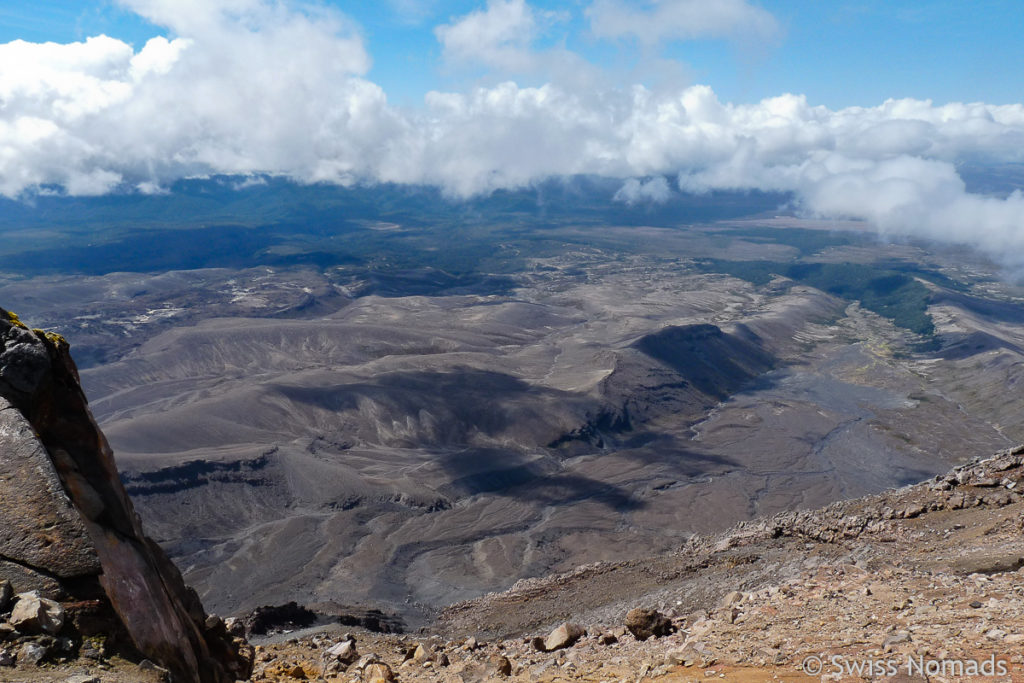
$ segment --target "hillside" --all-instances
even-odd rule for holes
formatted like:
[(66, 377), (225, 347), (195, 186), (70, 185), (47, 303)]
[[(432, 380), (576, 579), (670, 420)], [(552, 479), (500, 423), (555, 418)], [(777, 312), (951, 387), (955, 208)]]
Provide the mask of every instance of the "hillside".
[[(363, 659), (326, 679), (360, 681), (360, 669), (375, 659), (386, 663), (402, 681), (689, 681), (713, 678), (732, 681), (821, 680), (966, 681), (1024, 680), (1024, 614), (1019, 577), (1024, 566), (1024, 467), (1024, 446), (955, 469), (922, 484), (804, 512), (786, 513), (741, 524), (723, 533), (693, 538), (675, 553), (586, 566), (562, 575), (522, 581), (510, 590), (449, 607), (425, 635), (400, 637), (358, 632), (352, 637)], [(344, 638), (340, 626), (258, 647), (255, 681), (289, 681), (304, 670), (313, 679), (334, 659), (323, 652)], [(544, 653), (533, 643), (566, 621), (586, 631), (574, 644)], [(666, 633), (640, 641), (625, 625), (658, 624), (652, 615), (626, 616), (634, 607), (658, 611), (668, 619), (660, 624)]]
[[(403, 628), (401, 622), (373, 610), (333, 617), (296, 605), (255, 610), (245, 621), (208, 616), (171, 563), (144, 535), (116, 475), (110, 452), (86, 405), (63, 339), (26, 328), (15, 316), (0, 310), (0, 425), (6, 482), (18, 482), (1, 499), (9, 524), (2, 536), (0, 679), (7, 681), (211, 681), (238, 679), (255, 663), (251, 681), (423, 681), (688, 680), (711, 677), (742, 681), (797, 680), (810, 674), (841, 680), (887, 677), (897, 680), (1021, 680), (1024, 624), (1019, 577), (1024, 564), (1024, 445), (961, 465), (926, 482), (808, 510), (761, 516), (718, 533), (693, 535), (670, 552), (588, 564), (564, 573), (521, 580), (507, 590), (446, 606), (414, 635), (387, 634)], [(768, 370), (772, 360), (742, 339), (708, 325), (668, 330), (637, 344), (650, 355), (686, 373), (687, 387), (709, 376), (700, 361), (724, 354), (736, 364), (728, 377)], [(212, 474), (195, 465), (178, 473), (184, 482)]]
[[(672, 551), (694, 534), (716, 533), (742, 520), (874, 493), (921, 480), (1024, 439), (1014, 393), (1024, 367), (1024, 290), (998, 279), (998, 270), (975, 255), (924, 243), (882, 245), (860, 225), (777, 218), (693, 224), (611, 225), (554, 216), (466, 214), (439, 206), (436, 226), (390, 214), (256, 227), (277, 254), (311, 255), (334, 248), (333, 261), (267, 264), (262, 246), (230, 248), (238, 227), (162, 228), (125, 233), (122, 247), (172, 258), (155, 272), (117, 272), (92, 249), (65, 253), (95, 271), (0, 278), (0, 295), (35, 325), (56, 327), (88, 361), (81, 377), (92, 408), (115, 450), (126, 489), (150, 533), (178, 564), (209, 610), (240, 617), (258, 606), (295, 602), (332, 616), (378, 610), (416, 630), (449, 604), (586, 564)], [(197, 242), (218, 258), (200, 263), (163, 247)]]

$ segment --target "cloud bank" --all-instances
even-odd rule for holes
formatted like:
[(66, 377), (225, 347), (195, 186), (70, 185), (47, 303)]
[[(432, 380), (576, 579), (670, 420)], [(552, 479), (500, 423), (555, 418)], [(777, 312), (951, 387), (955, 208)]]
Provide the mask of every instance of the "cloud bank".
[[(968, 243), (1017, 266), (1024, 263), (1024, 198), (1018, 192), (1004, 199), (969, 194), (955, 169), (956, 161), (1024, 162), (1024, 106), (893, 100), (876, 106), (829, 110), (790, 93), (748, 105), (722, 103), (706, 85), (664, 91), (646, 88), (580, 88), (561, 82), (526, 88), (512, 80), (459, 92), (431, 92), (415, 112), (390, 107), (384, 90), (366, 78), (371, 60), (359, 30), (338, 13), (259, 0), (124, 0), (138, 14), (170, 29), (173, 39), (154, 38), (139, 50), (104, 35), (68, 45), (16, 42), (0, 45), (0, 194), (13, 198), (43, 190), (86, 196), (129, 187), (151, 192), (180, 177), (210, 174), (278, 174), (303, 182), (392, 182), (436, 184), (455, 196), (469, 196), (567, 174), (594, 174), (623, 178), (620, 201), (664, 201), (673, 190), (657, 177), (674, 178), (680, 190), (751, 189), (793, 192), (807, 214), (868, 219), (882, 230)], [(587, 12), (595, 36), (630, 37), (653, 21), (663, 28), (653, 41), (700, 35), (770, 34), (778, 28), (766, 12), (740, 0), (717, 3), (660, 0), (632, 10), (611, 0), (597, 0)], [(550, 54), (531, 49), (540, 22), (553, 21), (521, 0), (493, 0), (485, 7), (436, 29), (446, 56), (512, 70)], [(562, 50), (557, 58), (579, 58)]]

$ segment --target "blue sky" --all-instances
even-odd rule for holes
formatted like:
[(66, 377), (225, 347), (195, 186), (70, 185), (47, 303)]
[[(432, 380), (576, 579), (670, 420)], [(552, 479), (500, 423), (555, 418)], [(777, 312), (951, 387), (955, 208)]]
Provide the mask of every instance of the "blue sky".
[[(786, 92), (806, 94), (810, 102), (832, 108), (876, 105), (888, 98), (913, 97), (943, 103), (953, 101), (983, 101), (996, 104), (1019, 101), (1024, 88), (1024, 42), (1020, 36), (1024, 7), (1018, 0), (764, 0), (759, 5), (777, 18), (782, 32), (768, 45), (749, 46), (738, 40), (708, 38), (668, 42), (646, 50), (628, 39), (598, 40), (589, 32), (582, 0), (562, 2), (538, 0), (531, 6), (564, 15), (539, 38), (538, 45), (563, 45), (597, 65), (638, 66), (627, 75), (637, 82), (657, 81), (666, 70), (685, 82), (710, 84), (724, 101), (750, 102)], [(366, 77), (381, 85), (395, 104), (418, 104), (426, 90), (460, 88), (472, 83), (475, 75), (445, 66), (434, 28), (482, 7), (486, 3), (469, 0), (406, 0), (345, 2), (336, 0), (331, 3), (357, 22), (374, 65)], [(69, 42), (103, 33), (141, 47), (148, 38), (169, 33), (114, 3), (61, 0), (1, 0), (0, 5), (0, 42), (15, 40)], [(668, 60), (658, 68), (644, 69), (654, 60)]]

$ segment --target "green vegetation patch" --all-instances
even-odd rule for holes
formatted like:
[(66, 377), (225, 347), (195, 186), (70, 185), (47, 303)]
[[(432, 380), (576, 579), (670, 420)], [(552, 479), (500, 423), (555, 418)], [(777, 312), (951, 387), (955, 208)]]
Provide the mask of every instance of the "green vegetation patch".
[(723, 274), (747, 281), (757, 286), (763, 286), (768, 284), (774, 276), (784, 275), (786, 269), (792, 264), (768, 261), (733, 261), (707, 258), (697, 260), (696, 265), (701, 272)]
[(844, 246), (860, 243), (864, 240), (863, 236), (849, 232), (837, 232), (825, 230), (801, 228), (776, 228), (760, 227), (758, 228), (745, 228), (729, 231), (728, 235), (745, 239), (749, 241), (761, 241), (785, 245), (798, 249), (803, 256), (817, 253), (829, 247)]
[(934, 334), (934, 324), (926, 309), (931, 299), (930, 291), (911, 274), (867, 264), (839, 263), (786, 263), (766, 261), (728, 261), (713, 259), (704, 259), (697, 262), (697, 266), (702, 272), (727, 274), (761, 286), (766, 285), (777, 274), (848, 300), (857, 301), (865, 308), (892, 320), (894, 324), (921, 335), (930, 336)]

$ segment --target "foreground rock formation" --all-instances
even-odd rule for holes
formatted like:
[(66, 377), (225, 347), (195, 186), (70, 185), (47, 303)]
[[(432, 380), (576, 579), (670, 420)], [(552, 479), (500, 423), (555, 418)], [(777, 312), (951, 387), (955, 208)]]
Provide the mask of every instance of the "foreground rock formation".
[[(218, 683), (248, 677), (249, 665), (218, 619), (208, 619), (196, 594), (184, 584), (180, 574), (159, 547), (147, 537), (120, 480), (110, 448), (89, 411), (67, 343), (61, 337), (28, 328), (14, 315), (0, 308), (0, 519), (0, 588), (20, 595), (0, 608), (0, 612), (10, 611), (2, 639), (21, 645), (25, 655), (42, 659), (75, 651), (87, 637), (100, 636), (114, 648), (131, 649), (170, 672), (175, 682)], [(40, 649), (26, 649), (33, 634), (58, 636), (59, 649), (36, 643)]]

